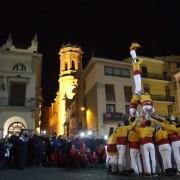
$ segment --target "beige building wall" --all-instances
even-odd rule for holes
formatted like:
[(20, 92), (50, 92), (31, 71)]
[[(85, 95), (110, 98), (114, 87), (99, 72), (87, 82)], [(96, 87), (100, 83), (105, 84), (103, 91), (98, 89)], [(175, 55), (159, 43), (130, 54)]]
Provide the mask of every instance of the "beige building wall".
[(176, 103), (176, 110), (175, 114), (177, 115), (179, 122), (180, 120), (180, 67), (177, 72), (174, 74), (175, 82), (175, 89)]
[[(113, 121), (105, 123), (104, 124), (103, 118), (103, 114), (106, 113), (106, 105), (105, 84), (112, 84), (114, 85), (115, 97), (116, 101), (115, 99), (116, 112), (120, 112), (125, 114), (125, 105), (128, 105), (128, 102), (125, 102), (124, 91), (124, 86), (132, 86), (132, 91), (134, 91), (134, 86), (132, 77), (131, 66), (129, 63), (120, 62), (113, 60), (94, 57), (90, 60), (90, 61), (83, 74), (83, 78), (86, 85), (85, 86), (85, 91), (84, 95), (86, 100), (86, 118), (87, 124), (92, 124), (87, 126), (88, 129), (92, 129), (91, 127), (93, 126), (93, 130), (96, 129), (98, 130), (93, 133), (97, 133), (99, 136), (103, 136), (107, 134), (108, 134), (109, 129), (111, 126), (116, 127), (117, 123), (117, 121)], [(119, 77), (115, 76), (110, 76), (104, 75), (104, 67), (107, 66), (121, 68), (126, 68), (130, 70), (130, 74), (131, 74), (130, 78)]]

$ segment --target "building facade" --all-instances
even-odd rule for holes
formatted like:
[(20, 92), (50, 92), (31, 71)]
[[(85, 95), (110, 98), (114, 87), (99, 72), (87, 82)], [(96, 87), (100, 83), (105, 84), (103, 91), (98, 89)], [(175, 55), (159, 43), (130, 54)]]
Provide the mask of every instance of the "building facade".
[[(85, 69), (78, 68), (79, 73), (77, 77), (77, 71), (73, 74), (74, 71), (69, 71), (69, 68), (72, 68), (72, 64), (66, 66), (61, 64), (60, 77), (59, 81), (60, 83), (60, 87), (55, 100), (50, 109), (50, 123), (52, 127), (57, 127), (57, 122), (61, 123), (61, 128), (65, 130), (61, 132), (69, 136), (74, 135), (82, 131), (87, 132), (87, 130), (91, 130), (95, 134), (102, 137), (108, 134), (109, 128), (117, 126), (118, 121), (127, 119), (129, 114), (129, 106), (131, 98), (134, 93), (134, 82), (132, 70), (131, 58), (120, 61), (95, 57), (92, 57)], [(173, 85), (176, 77), (176, 82), (179, 81), (178, 74), (174, 74), (174, 72), (178, 71), (175, 61), (165, 59), (156, 58), (140, 57), (144, 60), (141, 66), (142, 74), (142, 90), (149, 93), (153, 101), (156, 113), (160, 115), (174, 114), (177, 118), (177, 108), (180, 108), (177, 104), (178, 100), (178, 88), (175, 90)], [(63, 55), (60, 59), (62, 63), (67, 62), (71, 62), (71, 48), (67, 46), (59, 52), (64, 52), (69, 53), (67, 61), (64, 61)], [(75, 79), (77, 83), (76, 86), (72, 91), (72, 83)], [(81, 56), (81, 51), (76, 52), (80, 58)], [(77, 60), (81, 64), (82, 57)], [(68, 97), (68, 92), (72, 95)]]
[(126, 62), (118, 61), (107, 59), (93, 57), (85, 69), (82, 75), (82, 84), (84, 84), (83, 95), (83, 101), (80, 101), (84, 107), (85, 107), (85, 111), (81, 112), (81, 117), (83, 124), (87, 129), (92, 131), (99, 136), (103, 136), (108, 134), (109, 128), (113, 126), (116, 128), (118, 121), (125, 119), (129, 112), (129, 103), (131, 99), (132, 95), (134, 91), (134, 85), (132, 75), (131, 64)]
[(10, 35), (6, 42), (6, 43), (0, 47), (0, 101), (0, 121), (1, 137), (9, 136), (15, 133), (19, 133), (22, 128), (29, 130), (34, 130), (40, 126), (41, 120), (42, 95), (41, 94), (41, 77), (42, 59), (42, 55), (37, 52), (38, 45), (37, 36), (35, 35), (31, 42), (31, 44), (28, 48), (24, 49), (16, 48), (13, 43)]
[(173, 78), (172, 73), (170, 66), (172, 67), (174, 65), (173, 63), (169, 63), (164, 60), (158, 59), (159, 58), (154, 58), (140, 57), (144, 60), (141, 66), (142, 76), (142, 83), (143, 89), (144, 91), (149, 93), (153, 101), (154, 106), (156, 114), (165, 115), (172, 114), (174, 113), (175, 97), (174, 91), (172, 87)]
[[(80, 73), (81, 75), (82, 69), (82, 52), (81, 47), (68, 44), (67, 45), (62, 47), (59, 52), (60, 58), (60, 68), (59, 85), (59, 89), (56, 95), (55, 101), (51, 104), (51, 106), (49, 110), (49, 125), (50, 129), (55, 129), (58, 135), (59, 134), (72, 134), (69, 129), (71, 127), (71, 121), (76, 122), (77, 122), (77, 118), (78, 116), (76, 112), (74, 115), (70, 115), (72, 114), (72, 108), (70, 108), (70, 104), (75, 104), (72, 106), (77, 107), (77, 96), (78, 94), (77, 89), (79, 85)], [(75, 127), (75, 122), (73, 126), (73, 128), (75, 132), (73, 134), (77, 132), (77, 127)], [(69, 114), (66, 112), (69, 111)], [(71, 120), (71, 119), (75, 119), (76, 120)]]
[(176, 95), (175, 93), (176, 99), (176, 109), (175, 114), (178, 118), (179, 122), (180, 120), (180, 67), (179, 70), (174, 74), (175, 82), (175, 91)]

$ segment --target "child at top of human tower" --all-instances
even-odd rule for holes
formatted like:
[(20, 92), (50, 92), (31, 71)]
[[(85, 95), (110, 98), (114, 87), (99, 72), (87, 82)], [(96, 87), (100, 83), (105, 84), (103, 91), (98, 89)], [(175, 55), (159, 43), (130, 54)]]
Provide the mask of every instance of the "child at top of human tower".
[(141, 64), (143, 60), (142, 59), (137, 57), (136, 52), (137, 49), (141, 47), (141, 45), (137, 43), (131, 43), (130, 50), (130, 54), (132, 58), (133, 72), (134, 76), (135, 88), (135, 94), (140, 95), (141, 95), (142, 90), (141, 83), (141, 73), (140, 64)]

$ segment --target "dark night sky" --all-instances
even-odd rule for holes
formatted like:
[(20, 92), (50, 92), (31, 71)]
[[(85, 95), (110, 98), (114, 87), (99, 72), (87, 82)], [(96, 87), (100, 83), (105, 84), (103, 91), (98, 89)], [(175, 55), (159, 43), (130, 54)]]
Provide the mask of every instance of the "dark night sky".
[(61, 45), (69, 42), (73, 44), (79, 44), (82, 48), (84, 52), (83, 61), (85, 66), (92, 55), (92, 53), (96, 56), (117, 59), (125, 58), (129, 56), (129, 46), (131, 42), (136, 40), (144, 47), (137, 53), (146, 56), (157, 56), (175, 54), (180, 55), (180, 48), (179, 44), (180, 40), (180, 13), (178, 1), (172, 0), (142, 0), (135, 1), (129, 0), (123, 1), (113, 0), (109, 1), (97, 0), (83, 0), (69, 1), (57, 4), (53, 3), (43, 4), (16, 4), (18, 3), (5, 6), (1, 6), (0, 17), (0, 45), (4, 44), (9, 33), (11, 33), (14, 44), (17, 47), (26, 47), (30, 45), (30, 41), (36, 32), (38, 36), (39, 46), (39, 52), (43, 54), (43, 79), (42, 83), (43, 87), (43, 92), (46, 104), (52, 101), (58, 88), (59, 58), (58, 53)]

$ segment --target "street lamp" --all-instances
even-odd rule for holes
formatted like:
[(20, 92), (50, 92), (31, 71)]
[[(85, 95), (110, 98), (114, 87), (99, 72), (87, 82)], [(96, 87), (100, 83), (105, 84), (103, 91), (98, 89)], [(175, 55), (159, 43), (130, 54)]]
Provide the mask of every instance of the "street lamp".
[(104, 139), (107, 140), (108, 140), (108, 135), (104, 135)]
[(84, 131), (83, 133), (82, 131), (80, 134), (80, 137), (84, 137), (85, 135)]
[(87, 133), (89, 136), (92, 135), (92, 131), (88, 130), (90, 131), (87, 131)]
[(80, 107), (81, 111), (85, 111), (85, 107), (81, 107), (81, 109)]

